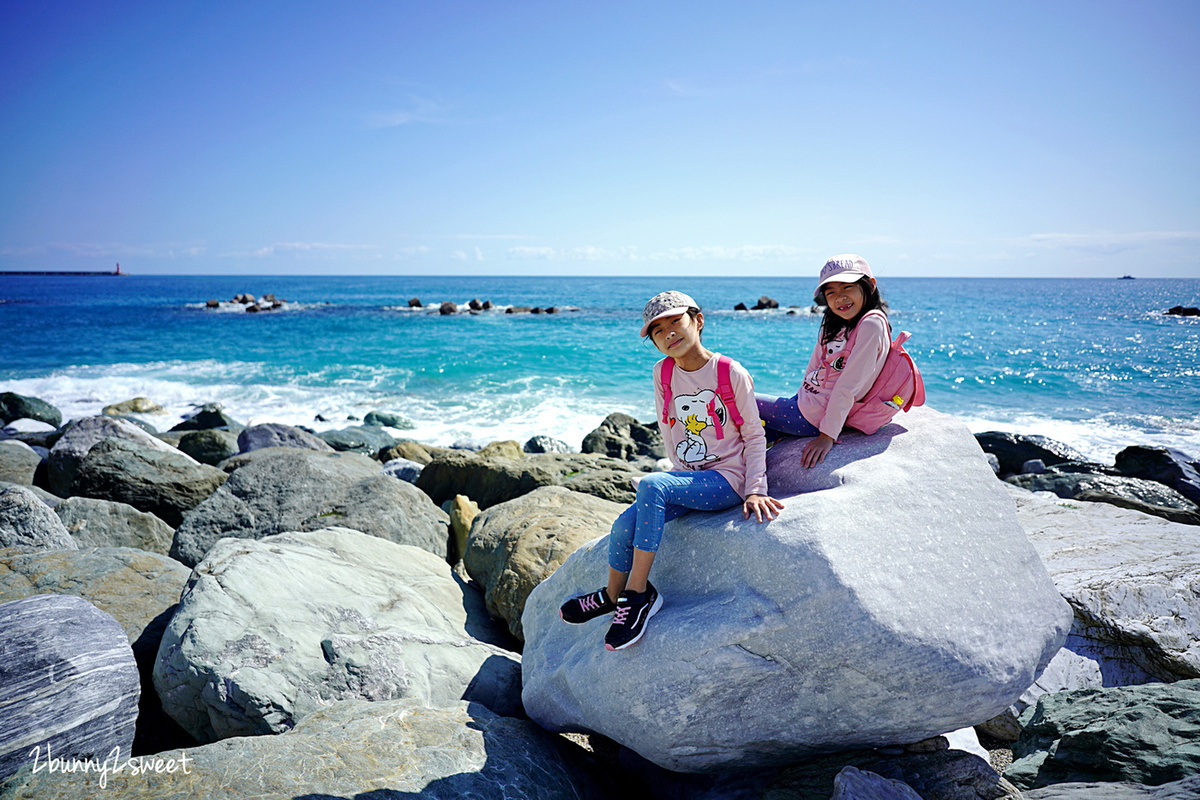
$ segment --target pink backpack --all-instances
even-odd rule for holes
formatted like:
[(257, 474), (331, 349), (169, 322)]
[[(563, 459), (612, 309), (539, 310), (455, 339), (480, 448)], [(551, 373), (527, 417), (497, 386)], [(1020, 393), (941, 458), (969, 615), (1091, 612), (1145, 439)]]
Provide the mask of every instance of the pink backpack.
[[(743, 423), (743, 419), (737, 407), (736, 399), (730, 378), (732, 359), (723, 355), (718, 355), (718, 389), (717, 394), (724, 402), (733, 423), (740, 428)], [(661, 361), (660, 381), (663, 391), (663, 405), (662, 422), (669, 427), (673, 421), (669, 418), (672, 396), (671, 381), (675, 360), (670, 356)], [(716, 432), (716, 437), (719, 441), (724, 438), (724, 429), (719, 416), (716, 411), (716, 397), (708, 403), (707, 410)]]
[[(865, 396), (854, 404), (847, 417), (845, 424), (867, 434), (871, 434), (890, 421), (898, 411), (908, 411), (911, 407), (923, 405), (925, 401), (925, 391), (922, 377), (911, 357), (902, 346), (912, 336), (909, 332), (901, 331), (892, 344), (880, 373)], [(883, 313), (875, 309), (867, 314)]]

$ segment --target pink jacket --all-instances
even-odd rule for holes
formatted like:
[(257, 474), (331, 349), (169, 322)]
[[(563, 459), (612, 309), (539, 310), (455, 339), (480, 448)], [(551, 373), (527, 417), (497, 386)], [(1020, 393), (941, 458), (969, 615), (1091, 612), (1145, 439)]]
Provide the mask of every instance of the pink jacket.
[[(743, 419), (742, 427), (736, 426), (718, 393), (718, 359), (715, 354), (706, 365), (690, 373), (676, 364), (671, 377), (672, 407), (667, 410), (667, 423), (663, 422), (663, 389), (661, 383), (661, 360), (654, 367), (654, 385), (657, 418), (669, 458), (676, 470), (716, 469), (728, 481), (733, 489), (744, 498), (752, 494), (767, 495), (766, 462), (766, 441), (755, 401), (752, 377), (737, 361), (731, 361), (730, 377), (738, 409)], [(711, 402), (725, 437), (718, 440), (715, 426), (708, 409)]]
[(822, 344), (819, 338), (809, 362), (797, 400), (799, 411), (811, 423), (830, 438), (837, 439), (856, 400), (861, 400), (869, 391), (882, 369), (891, 345), (890, 332), (884, 314), (872, 311), (865, 315), (852, 331), (843, 330), (833, 341)]

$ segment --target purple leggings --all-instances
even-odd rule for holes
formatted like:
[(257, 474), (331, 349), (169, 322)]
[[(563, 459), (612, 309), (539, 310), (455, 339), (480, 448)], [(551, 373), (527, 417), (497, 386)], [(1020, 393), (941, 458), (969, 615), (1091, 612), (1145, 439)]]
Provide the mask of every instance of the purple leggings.
[(797, 396), (786, 398), (756, 394), (755, 397), (760, 417), (766, 428), (781, 433), (797, 437), (816, 437), (821, 431), (799, 413)]
[(637, 486), (637, 500), (619, 516), (612, 526), (609, 541), (609, 565), (619, 572), (628, 573), (632, 566), (634, 549), (657, 553), (665, 522), (676, 518), (691, 510), (718, 511), (740, 504), (743, 500), (722, 475), (714, 470), (651, 473), (642, 477)]

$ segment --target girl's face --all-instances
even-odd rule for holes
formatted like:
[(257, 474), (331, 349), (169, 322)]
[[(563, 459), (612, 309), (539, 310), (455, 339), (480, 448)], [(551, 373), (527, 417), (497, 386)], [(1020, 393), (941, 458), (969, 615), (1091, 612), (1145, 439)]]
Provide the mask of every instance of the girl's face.
[(700, 346), (700, 334), (703, 324), (703, 316), (701, 312), (695, 319), (687, 312), (677, 316), (669, 317), (655, 321), (648, 331), (652, 342), (660, 352), (678, 359), (696, 347)]
[(823, 286), (823, 296), (830, 310), (843, 320), (851, 320), (862, 310), (864, 303), (864, 295), (862, 287), (857, 283), (847, 283), (832, 281)]

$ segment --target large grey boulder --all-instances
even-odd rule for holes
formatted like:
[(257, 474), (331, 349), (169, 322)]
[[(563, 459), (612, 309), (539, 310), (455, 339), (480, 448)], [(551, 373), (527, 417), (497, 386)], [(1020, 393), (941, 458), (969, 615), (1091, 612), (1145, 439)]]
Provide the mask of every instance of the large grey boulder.
[(804, 440), (780, 441), (767, 454), (771, 493), (787, 504), (778, 519), (766, 524), (743, 520), (740, 507), (713, 514), (692, 513), (668, 523), (651, 577), (666, 601), (640, 643), (616, 655), (603, 649), (607, 618), (570, 626), (557, 617), (562, 600), (602, 583), (608, 569), (605, 538), (579, 549), (529, 596), (523, 618), (524, 703), (530, 717), (552, 730), (592, 731), (616, 740), (661, 766), (684, 772), (788, 763), (816, 753), (916, 741), (988, 720), (1015, 701), (1063, 643), (1072, 616), (1018, 522), (1014, 506), (964, 425), (947, 416), (919, 408), (869, 437), (847, 433), (820, 466), (807, 471), (799, 463)]
[(0, 489), (0, 548), (12, 547), (46, 549), (76, 549), (77, 545), (55, 512), (26, 487), (12, 485)]
[(77, 467), (94, 445), (107, 438), (125, 439), (149, 448), (165, 452), (178, 452), (175, 448), (151, 435), (127, 420), (104, 416), (93, 416), (70, 423), (51, 449), (47, 462), (47, 478), (50, 490), (61, 497), (69, 495)]
[(409, 700), (370, 702), (346, 700), (317, 711), (281, 736), (234, 738), (196, 748), (159, 753), (164, 771), (138, 777), (127, 771), (108, 775), (104, 785), (99, 775), (23, 771), (0, 789), (2, 800), (91, 800), (106, 797), (140, 800), (183, 797), (259, 800), (266, 798), (329, 798), (453, 800), (601, 800), (618, 795), (604, 792), (605, 780), (590, 770), (561, 743), (529, 721), (498, 716), (477, 703), (458, 702), (445, 707), (429, 708)]
[(1169, 684), (1155, 684), (1107, 689), (1086, 689), (1045, 695), (1021, 716), (1023, 731), (1013, 750), (1014, 761), (1005, 772), (1005, 777), (1024, 790), (1064, 782), (1121, 781), (1157, 785), (1200, 774), (1200, 680), (1187, 680)]
[(1174, 449), (1133, 446), (1120, 451), (1115, 458), (1115, 468), (1124, 474), (1154, 480), (1165, 484), (1175, 489), (1194, 503), (1200, 504), (1200, 463), (1180, 451)]
[(203, 405), (193, 414), (171, 429), (176, 432), (218, 429), (222, 429), (236, 434), (244, 429), (242, 425), (224, 413), (223, 408), (220, 403), (208, 403)]
[(445, 705), (461, 699), (476, 700), (503, 714), (520, 713), (520, 657), (476, 637), (496, 635), (476, 594), (455, 581), (446, 562), (424, 551), (343, 528), (277, 535), (260, 541), (223, 539), (195, 569), (161, 643), (153, 680), (167, 712), (199, 742), (288, 730), (307, 715), (339, 699), (385, 700), (410, 697), (431, 705)]
[(174, 530), (155, 515), (140, 511), (129, 504), (83, 497), (71, 497), (56, 505), (54, 510), (78, 546), (86, 547), (130, 547), (164, 555), (168, 553), (173, 537)]
[(180, 525), (184, 512), (195, 507), (212, 494), (227, 478), (226, 473), (214, 467), (200, 464), (185, 454), (173, 448), (166, 450), (112, 437), (93, 446), (77, 466), (71, 486), (71, 494), (129, 504), (139, 510), (153, 514), (172, 526)]
[(0, 396), (0, 423), (5, 425), (16, 420), (25, 419), (36, 420), (57, 427), (62, 424), (62, 416), (60, 411), (49, 403), (38, 398), (20, 395), (12, 392), (2, 392)]
[(0, 481), (24, 485), (32, 485), (36, 471), (43, 458), (34, 449), (24, 442), (15, 440), (0, 440)]
[(994, 454), (999, 461), (1001, 474), (1020, 473), (1022, 464), (1032, 459), (1038, 459), (1048, 466), (1075, 461), (1085, 461), (1083, 454), (1067, 445), (1040, 435), (1029, 435), (995, 431), (990, 431), (975, 434), (975, 438), (985, 453)]
[(1010, 488), (1019, 519), (1059, 590), (1075, 612), (1068, 648), (1093, 661), (1102, 681), (1069, 688), (1141, 682), (1139, 674), (1165, 681), (1200, 677), (1200, 601), (1195, 582), (1200, 572), (1200, 552), (1196, 528), (1104, 504), (1057, 500)]
[(1094, 472), (1067, 471), (1057, 467), (1053, 467), (1040, 474), (1026, 474), (1010, 476), (1004, 480), (1032, 492), (1049, 491), (1064, 499), (1078, 498), (1081, 493), (1090, 491), (1108, 493), (1150, 505), (1196, 512), (1196, 505), (1171, 487), (1156, 481), (1133, 477), (1108, 475)]
[(575, 550), (609, 531), (613, 522), (625, 507), (619, 504), (559, 487), (543, 487), (523, 496), (488, 509), (472, 525), (464, 560), (465, 568), (472, 579), (484, 587), (488, 611), (493, 617), (504, 620), (514, 637), (523, 638), (521, 619), (529, 593), (556, 570)]
[(238, 446), (241, 453), (271, 447), (287, 447), (312, 450), (323, 452), (331, 452), (333, 448), (315, 435), (299, 428), (281, 423), (264, 423), (248, 427), (238, 434)]
[(106, 758), (117, 747), (122, 759), (128, 758), (133, 743), (139, 696), (139, 675), (125, 633), (115, 619), (79, 597), (63, 595), (37, 595), (0, 604), (0, 710), (0, 780), (33, 761), (29, 751), (37, 751), (43, 764), (50, 758)]
[(630, 503), (636, 498), (629, 479), (644, 473), (619, 460), (594, 454), (522, 454), (518, 448), (517, 458), (458, 450), (437, 452), (423, 469), (416, 485), (439, 505), (459, 494), (465, 494), (485, 509), (528, 493), (539, 487), (561, 485), (573, 490), (595, 495), (615, 502)]
[(399, 413), (386, 411), (374, 410), (367, 413), (364, 417), (363, 421), (366, 426), (384, 426), (393, 428), (399, 430), (410, 430), (415, 428), (415, 424)]
[(395, 445), (398, 441), (385, 431), (381, 426), (374, 425), (363, 425), (319, 433), (319, 437), (337, 451), (342, 452), (355, 452), (371, 456)]
[(259, 538), (288, 531), (307, 531), (335, 525), (354, 529), (395, 542), (417, 546), (443, 558), (447, 556), (449, 518), (413, 486), (382, 474), (378, 462), (354, 453), (320, 453), (288, 447), (263, 450), (232, 473), (227, 481), (205, 501), (188, 513), (176, 530), (169, 555), (192, 567), (198, 563), (213, 544), (223, 537)]

